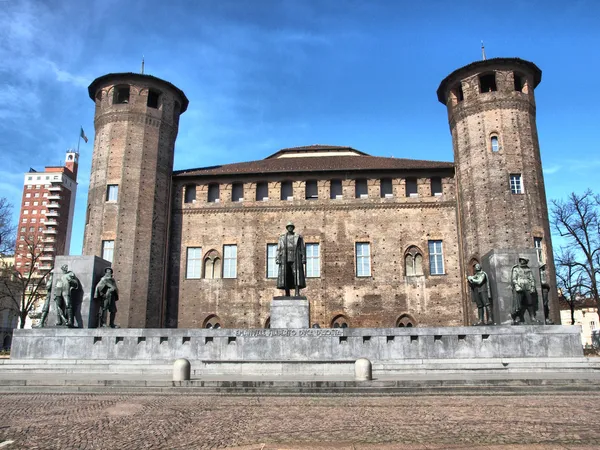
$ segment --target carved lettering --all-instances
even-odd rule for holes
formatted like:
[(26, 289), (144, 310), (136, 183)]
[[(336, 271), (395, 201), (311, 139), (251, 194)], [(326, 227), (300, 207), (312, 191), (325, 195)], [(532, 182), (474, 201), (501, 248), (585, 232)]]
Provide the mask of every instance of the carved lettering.
[(302, 337), (306, 336), (313, 337), (338, 336), (343, 336), (343, 330), (339, 329), (265, 329), (251, 329), (247, 330), (235, 330), (234, 335), (241, 337), (296, 337), (298, 336)]

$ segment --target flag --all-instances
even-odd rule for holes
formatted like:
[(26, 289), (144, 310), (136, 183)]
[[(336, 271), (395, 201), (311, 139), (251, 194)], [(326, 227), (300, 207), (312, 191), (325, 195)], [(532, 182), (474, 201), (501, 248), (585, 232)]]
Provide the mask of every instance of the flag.
[(84, 141), (86, 144), (88, 141), (88, 139), (82, 127), (81, 126), (80, 135), (80, 136)]

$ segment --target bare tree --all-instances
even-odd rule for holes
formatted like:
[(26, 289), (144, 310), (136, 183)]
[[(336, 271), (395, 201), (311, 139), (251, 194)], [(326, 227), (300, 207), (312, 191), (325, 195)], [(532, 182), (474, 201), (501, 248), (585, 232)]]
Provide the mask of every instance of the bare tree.
[[(565, 261), (567, 278), (570, 273), (573, 278), (568, 280), (569, 285), (575, 285), (582, 296), (594, 299), (600, 317), (600, 297), (599, 293), (600, 275), (600, 197), (588, 189), (582, 196), (572, 192), (565, 201), (559, 200), (552, 200), (551, 219), (551, 224), (554, 230), (564, 239), (565, 243), (561, 248), (559, 255), (569, 255)], [(557, 267), (561, 266), (559, 261)]]
[(37, 235), (33, 235), (25, 238), (22, 242), (27, 247), (27, 252), (26, 256), (23, 260), (23, 265), (20, 269), (12, 265), (4, 269), (0, 273), (0, 310), (5, 309), (10, 309), (18, 312), (19, 319), (19, 328), (24, 328), (27, 317), (38, 300), (42, 299), (46, 293), (46, 280), (51, 270), (46, 271), (39, 270), (44, 244), (41, 237)]
[(14, 253), (16, 228), (12, 222), (12, 206), (5, 197), (0, 197), (0, 255), (8, 255)]
[(561, 292), (560, 299), (566, 301), (570, 308), (571, 320), (571, 324), (575, 325), (575, 319), (574, 315), (577, 304), (581, 302), (583, 296), (581, 293), (583, 278), (583, 272), (581, 268), (577, 263), (574, 252), (568, 248), (561, 247), (558, 254), (555, 257), (555, 262), (557, 281), (557, 286)]

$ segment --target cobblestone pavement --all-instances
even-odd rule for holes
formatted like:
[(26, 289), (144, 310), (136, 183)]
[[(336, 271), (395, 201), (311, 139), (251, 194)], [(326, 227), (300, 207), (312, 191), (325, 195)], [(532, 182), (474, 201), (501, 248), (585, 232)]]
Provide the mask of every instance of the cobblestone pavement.
[(238, 447), (244, 450), (301, 449), (412, 449), (503, 449), (600, 449), (600, 393), (539, 394), (523, 396), (491, 393), (486, 395), (320, 396), (255, 396), (112, 394), (0, 394), (0, 449), (194, 449)]

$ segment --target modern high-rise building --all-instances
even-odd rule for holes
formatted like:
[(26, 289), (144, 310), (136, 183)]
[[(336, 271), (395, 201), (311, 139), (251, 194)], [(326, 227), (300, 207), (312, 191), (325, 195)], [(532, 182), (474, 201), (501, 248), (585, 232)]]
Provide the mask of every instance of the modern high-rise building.
[(78, 154), (75, 150), (67, 150), (64, 166), (46, 166), (44, 171), (37, 171), (32, 168), (24, 176), (24, 186), (17, 231), (17, 237), (15, 253), (15, 266), (18, 271), (23, 274), (33, 271), (42, 274), (53, 268), (55, 256), (68, 254), (72, 227), (77, 186)]

